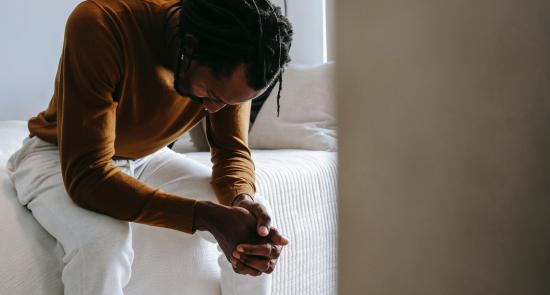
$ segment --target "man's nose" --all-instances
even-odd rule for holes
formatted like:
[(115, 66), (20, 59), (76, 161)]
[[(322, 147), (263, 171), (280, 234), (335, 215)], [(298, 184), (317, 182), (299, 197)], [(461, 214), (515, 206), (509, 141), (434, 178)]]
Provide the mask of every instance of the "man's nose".
[(210, 113), (215, 113), (227, 105), (222, 103), (217, 103), (209, 101), (204, 100), (203, 103), (204, 108)]

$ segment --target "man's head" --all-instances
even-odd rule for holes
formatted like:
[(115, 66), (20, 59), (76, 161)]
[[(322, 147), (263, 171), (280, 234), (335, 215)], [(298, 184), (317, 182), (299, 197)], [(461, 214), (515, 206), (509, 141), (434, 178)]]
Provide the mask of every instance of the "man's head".
[(267, 0), (183, 0), (180, 13), (181, 58), (176, 74), (175, 88), (181, 93), (203, 103), (210, 112), (215, 112), (227, 104), (235, 104), (247, 101), (257, 96), (266, 88), (279, 78), (285, 65), (290, 61), (289, 52), (292, 39), (292, 28), (286, 17), (281, 14), (281, 10)]

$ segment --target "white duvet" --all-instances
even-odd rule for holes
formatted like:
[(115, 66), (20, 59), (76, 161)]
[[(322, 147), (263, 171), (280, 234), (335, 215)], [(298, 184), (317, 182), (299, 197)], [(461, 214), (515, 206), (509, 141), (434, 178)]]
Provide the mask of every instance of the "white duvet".
[[(253, 150), (253, 156), (256, 166), (258, 192), (264, 195), (271, 202), (274, 212), (274, 223), (291, 242), (284, 251), (274, 274), (273, 294), (336, 294), (336, 154), (331, 152), (295, 150)], [(61, 266), (59, 258), (63, 251), (52, 237), (40, 227), (28, 210), (18, 203), (4, 167), (8, 158), (20, 145), (22, 140), (27, 134), (26, 123), (21, 121), (0, 121), (0, 295), (21, 294), (62, 294), (60, 275)], [(132, 278), (126, 289), (126, 294), (185, 294), (213, 294), (219, 294), (215, 245), (193, 239), (177, 231), (150, 227), (139, 224), (132, 224), (135, 254)], [(211, 156), (205, 152), (187, 155), (209, 166)]]

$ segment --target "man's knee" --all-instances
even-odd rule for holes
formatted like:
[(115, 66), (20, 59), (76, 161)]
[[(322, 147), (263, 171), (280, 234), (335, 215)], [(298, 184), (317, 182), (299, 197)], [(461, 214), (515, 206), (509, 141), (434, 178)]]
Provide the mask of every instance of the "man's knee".
[(126, 264), (132, 264), (134, 255), (132, 245), (131, 228), (129, 222), (116, 220), (112, 220), (112, 222), (102, 223), (91, 228), (85, 232), (81, 233), (76, 249), (72, 249), (82, 254), (89, 256), (98, 262), (102, 261), (111, 262), (121, 261)]
[(123, 287), (127, 284), (131, 276), (134, 254), (131, 242), (131, 229), (129, 222), (111, 222), (108, 227), (102, 222), (94, 223), (93, 227), (87, 229), (81, 227), (79, 230), (87, 232), (72, 236), (80, 241), (71, 248), (65, 249), (65, 255), (63, 258), (64, 266), (62, 274), (62, 280), (65, 286), (65, 291), (70, 290), (71, 294), (78, 290), (87, 294), (115, 294), (114, 291), (121, 291)]

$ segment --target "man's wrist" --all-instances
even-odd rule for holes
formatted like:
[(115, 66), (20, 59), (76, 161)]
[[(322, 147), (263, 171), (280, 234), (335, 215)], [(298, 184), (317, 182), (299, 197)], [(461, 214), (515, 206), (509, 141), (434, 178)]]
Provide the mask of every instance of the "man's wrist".
[(234, 198), (231, 205), (233, 206), (237, 205), (241, 202), (245, 200), (250, 200), (248, 201), (254, 202), (254, 198), (250, 195), (246, 193), (241, 193), (243, 194), (240, 194)]
[(213, 210), (216, 210), (218, 205), (212, 202), (208, 201), (197, 201), (194, 212), (193, 221), (193, 229), (201, 231), (211, 231), (211, 220), (210, 216), (211, 216)]

